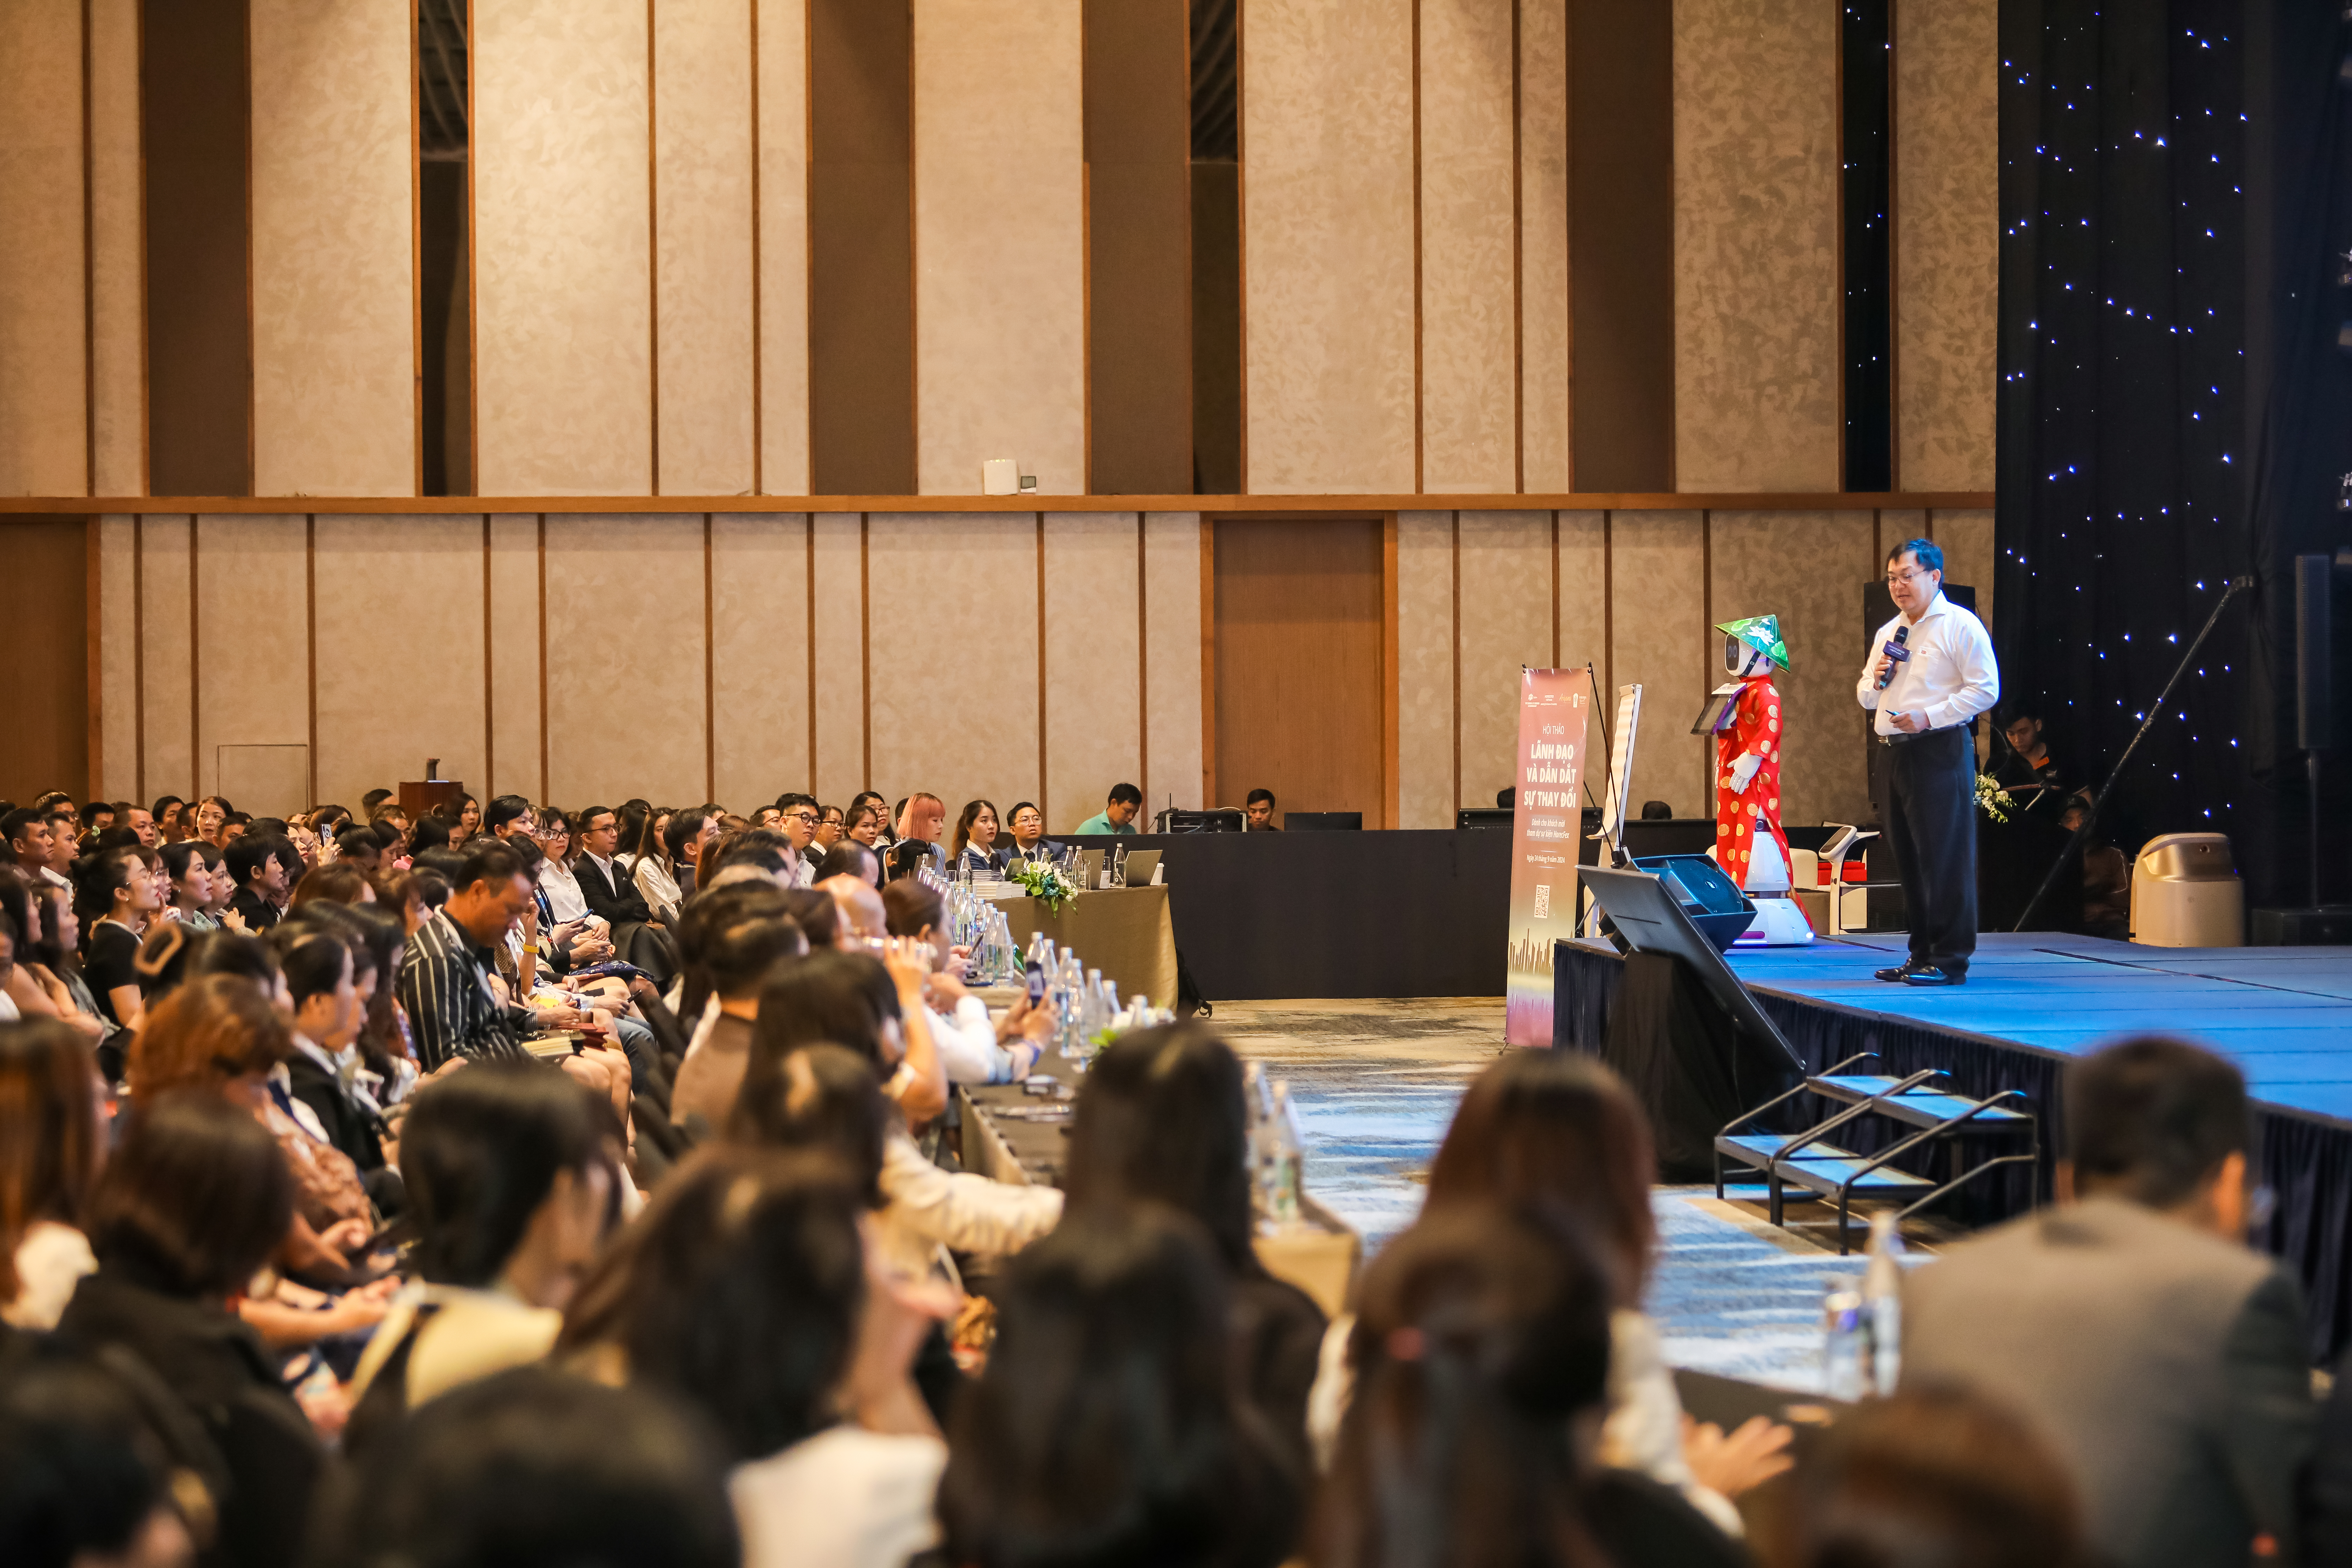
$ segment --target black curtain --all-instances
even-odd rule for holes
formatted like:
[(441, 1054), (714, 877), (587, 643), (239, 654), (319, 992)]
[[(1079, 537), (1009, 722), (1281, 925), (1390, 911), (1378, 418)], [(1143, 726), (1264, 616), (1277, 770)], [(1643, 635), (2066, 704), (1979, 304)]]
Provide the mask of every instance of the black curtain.
[[(2003, 0), (2000, 16), (2000, 268), (1996, 633), (2009, 704), (2042, 712), (2055, 749), (2095, 782), (2105, 779), (2231, 576), (2252, 574), (2257, 591), (2231, 609), (2116, 790), (2106, 837), (2130, 852), (2157, 833), (2208, 829), (2230, 833), (2253, 903), (2302, 902), (2305, 870), (2301, 756), (2293, 752), (2292, 555), (2352, 540), (2334, 478), (2352, 466), (2352, 358), (2336, 346), (2352, 292), (2336, 283), (2329, 252), (2347, 247), (2346, 26), (2336, 0)], [(2352, 803), (2352, 765), (2328, 786)]]

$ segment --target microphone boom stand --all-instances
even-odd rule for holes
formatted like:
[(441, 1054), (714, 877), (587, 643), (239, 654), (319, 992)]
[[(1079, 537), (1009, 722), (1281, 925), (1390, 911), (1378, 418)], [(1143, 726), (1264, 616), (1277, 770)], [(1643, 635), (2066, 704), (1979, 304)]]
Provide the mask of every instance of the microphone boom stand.
[(2103, 785), (2093, 799), (2081, 826), (2075, 831), (2011, 930), (2013, 933), (2024, 931), (2069, 865), (2077, 864), (2089, 835), (2094, 831), (2107, 797), (2133, 755), (2153, 726), (2229, 604), (2242, 592), (2252, 589), (2255, 581), (2250, 574), (2231, 579), (2200, 632), (2185, 651), (2179, 663)]

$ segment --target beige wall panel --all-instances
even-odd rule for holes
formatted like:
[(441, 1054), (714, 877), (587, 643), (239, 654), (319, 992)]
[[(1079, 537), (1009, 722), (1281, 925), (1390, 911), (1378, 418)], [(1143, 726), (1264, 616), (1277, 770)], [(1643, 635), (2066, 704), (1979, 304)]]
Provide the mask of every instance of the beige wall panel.
[(750, 494), (753, 488), (753, 219), (751, 0), (674, 0), (655, 8), (655, 136), (660, 494), (704, 496)]
[(1989, 510), (1937, 510), (1932, 518), (1933, 539), (1946, 555), (1946, 580), (1975, 588), (1977, 612), (1990, 628), (1994, 612), (1994, 589), (1997, 566), (1993, 512)]
[[(862, 583), (863, 550), (861, 516), (856, 513), (821, 513), (813, 518), (815, 668), (814, 674), (815, 754), (811, 770), (820, 798), (845, 805), (854, 795), (868, 787), (865, 668), (866, 625)], [(892, 668), (887, 659), (881, 667), (887, 676)]]
[(1917, 490), (1993, 489), (1998, 275), (1997, 0), (1939, 0), (1895, 7), (1896, 207), (1895, 215), (1897, 403), (1895, 488)]
[(108, 800), (136, 797), (142, 794), (137, 773), (137, 607), (134, 594), (134, 539), (136, 518), (111, 514), (100, 520), (99, 595), (100, 683), (98, 723), (101, 748), (92, 788)]
[[(1774, 679), (1782, 701), (1786, 744), (1780, 808), (1783, 824), (1859, 823), (1870, 817), (1862, 710), (1854, 700), (1853, 682), (1863, 662), (1857, 632), (1859, 591), (1873, 567), (1873, 518), (1868, 511), (1750, 513), (1718, 511), (1712, 514), (1712, 605), (1715, 623), (1767, 613), (1779, 616), (1793, 668)], [(1710, 643), (1717, 683), (1730, 678), (1720, 672), (1720, 644)]]
[(1455, 605), (1454, 512), (1426, 511), (1398, 514), (1397, 584), (1398, 621), (1399, 827), (1450, 828), (1454, 812), (1455, 677)]
[[(1045, 638), (1046, 773), (1043, 784), (1049, 832), (1066, 831), (1103, 809), (1111, 785), (1123, 782), (1141, 786), (1139, 568), (1138, 519), (1135, 513), (1046, 513), (1045, 520)], [(1000, 811), (1010, 811), (1012, 801), (998, 799)]]
[(1151, 513), (1145, 516), (1143, 650), (1147, 660), (1146, 760), (1139, 784), (1146, 795), (1147, 812), (1154, 814), (1172, 804), (1181, 810), (1202, 807), (1202, 641), (1205, 629), (1201, 588), (1201, 521), (1198, 513)]
[(1838, 10), (1812, 0), (1675, 0), (1675, 485), (1679, 490), (1828, 491), (1840, 488), (1836, 215)]
[(1497, 792), (1515, 784), (1520, 668), (1549, 668), (1552, 655), (1551, 514), (1548, 511), (1465, 511), (1460, 514), (1460, 597), (1465, 609), (1460, 626), (1462, 805), (1491, 806)]
[(569, 600), (596, 605), (593, 621), (572, 621), (561, 627), (551, 616), (547, 647), (551, 798), (572, 807), (642, 796), (657, 805), (694, 805), (709, 798), (705, 713), (698, 689), (704, 659), (703, 520), (699, 514), (602, 516), (551, 514), (547, 519), (547, 575), (551, 605)]
[(1908, 539), (1919, 537), (1933, 538), (1930, 529), (1930, 515), (1926, 509), (1888, 508), (1879, 511), (1876, 531), (1880, 564), (1884, 563), (1884, 553)]
[(651, 486), (651, 430), (646, 7), (636, 0), (477, 0), (472, 49), (479, 471), (478, 491), (487, 495), (645, 495)]
[[(874, 676), (871, 700), (873, 786), (894, 801), (922, 789), (939, 795), (953, 813), (976, 795), (1000, 804), (1033, 797), (1039, 775), (1037, 525), (1034, 514), (874, 514), (869, 518), (870, 629)], [(1084, 818), (1048, 804), (1056, 830)]]
[(1591, 665), (1605, 712), (1614, 713), (1608, 632), (1608, 521), (1606, 513), (1592, 511), (1559, 512), (1559, 667), (1573, 668)]
[(299, 515), (207, 515), (199, 517), (196, 563), (197, 664), (200, 707), (196, 770), (201, 790), (219, 789), (219, 749), (224, 746), (309, 744), (308, 563), (305, 518)]
[(1565, 492), (1572, 489), (1570, 436), (1570, 348), (1568, 240), (1568, 49), (1566, 0), (1520, 0), (1520, 218), (1523, 488), (1529, 492)]
[(1244, 11), (1244, 181), (1245, 487), (1254, 493), (1405, 493), (1414, 490), (1412, 0), (1255, 0)]
[(6, 238), (0, 245), (0, 495), (63, 495), (89, 494), (86, 443), (81, 113), (81, 28), (79, 8), (55, 0), (0, 0), (0, 213), (5, 213)]
[(1686, 733), (1719, 667), (1719, 647), (1710, 655), (1712, 637), (1704, 611), (1702, 518), (1697, 511), (1619, 511), (1611, 521), (1614, 683), (1643, 685), (1643, 708), (1632, 777), (1630, 811), (1650, 799), (1666, 800), (1678, 816), (1712, 815), (1711, 766), (1700, 740)]
[(759, 25), (757, 135), (759, 151), (758, 250), (761, 492), (771, 494), (807, 494), (810, 481), (808, 376), (807, 0), (755, 0)]
[(919, 491), (927, 494), (979, 494), (985, 459), (1013, 457), (1047, 495), (1086, 491), (1085, 313), (1081, 4), (1076, 0), (1006, 6), (998, 0), (914, 0), (914, 56), (917, 422)]
[[(483, 521), (478, 515), (322, 516), (316, 518), (318, 750), (314, 773), (320, 802), (358, 812), (366, 792), (424, 777), (426, 760), (440, 758), (442, 777), (459, 780), (485, 804), (495, 794), (484, 767)], [(535, 730), (537, 685), (534, 668), (527, 688)], [(530, 794), (537, 796), (535, 735), (530, 759)], [(429, 663), (434, 679), (415, 679)]]
[(93, 416), (96, 469), (93, 494), (136, 495), (145, 493), (144, 348), (137, 0), (89, 0), (91, 143), (89, 174), (91, 217)]
[(409, 496), (417, 480), (411, 86), (414, 27), (404, 6), (299, 0), (250, 0), (252, 106), (250, 128), (254, 485), (259, 496)]
[[(536, 800), (548, 800), (553, 757), (542, 743), (542, 689), (551, 703), (552, 689), (542, 680), (542, 644), (568, 646), (570, 628), (586, 624), (564, 613), (583, 604), (551, 561), (545, 578), (546, 614), (542, 616), (540, 521), (536, 514), (501, 514), (489, 518), (488, 570), (489, 673), (487, 712), (483, 720), (490, 756), (476, 775), (487, 781), (487, 791), (475, 791), (486, 801), (496, 794), (519, 793)], [(479, 519), (474, 524), (475, 552), (482, 551)], [(564, 732), (551, 721), (546, 727), (557, 738)], [(478, 561), (474, 574), (478, 580), (486, 574)], [(558, 806), (581, 804), (557, 798)]]
[(193, 520), (183, 515), (146, 516), (138, 522), (144, 763), (142, 799), (171, 793), (192, 797), (198, 794), (193, 746), (194, 675), (190, 580)]
[(712, 518), (712, 693), (716, 717), (715, 799), (745, 815), (784, 792), (809, 790), (808, 517), (788, 514), (718, 514)]
[(1510, 493), (1516, 487), (1513, 149), (1513, 0), (1421, 0), (1422, 372), (1423, 486), (1426, 492)]

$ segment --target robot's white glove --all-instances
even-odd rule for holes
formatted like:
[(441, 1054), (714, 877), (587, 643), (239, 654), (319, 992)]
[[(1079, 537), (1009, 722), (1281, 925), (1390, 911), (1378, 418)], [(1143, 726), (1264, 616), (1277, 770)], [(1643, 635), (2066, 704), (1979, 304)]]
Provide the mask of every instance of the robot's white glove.
[(1746, 752), (1734, 761), (1729, 771), (1730, 785), (1735, 794), (1745, 794), (1762, 765), (1763, 759), (1755, 752)]

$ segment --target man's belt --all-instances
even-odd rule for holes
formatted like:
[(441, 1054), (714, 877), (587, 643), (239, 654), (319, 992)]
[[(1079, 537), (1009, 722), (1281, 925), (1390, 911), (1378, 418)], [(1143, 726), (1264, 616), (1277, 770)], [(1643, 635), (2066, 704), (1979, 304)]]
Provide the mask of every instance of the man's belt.
[(1883, 745), (1893, 746), (1906, 744), (1948, 733), (1959, 731), (1965, 729), (1964, 724), (1940, 727), (1918, 731), (1875, 735), (1875, 739)]

